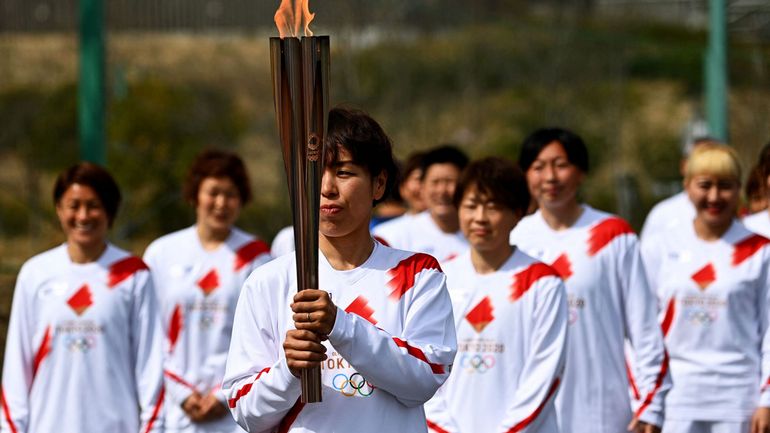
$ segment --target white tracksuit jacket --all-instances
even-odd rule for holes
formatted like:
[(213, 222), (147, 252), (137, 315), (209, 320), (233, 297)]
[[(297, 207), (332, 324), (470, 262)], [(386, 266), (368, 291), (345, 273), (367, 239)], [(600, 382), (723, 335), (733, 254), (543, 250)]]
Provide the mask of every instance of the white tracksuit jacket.
[(748, 421), (758, 406), (770, 407), (770, 334), (768, 330), (768, 309), (770, 305), (770, 248), (768, 239), (751, 232), (736, 220), (720, 240), (707, 242), (697, 238), (692, 224), (667, 232), (662, 232), (643, 244), (643, 258), (663, 309), (661, 319), (669, 352), (673, 387), (666, 397), (666, 419), (677, 420), (724, 421), (731, 422)]
[(141, 260), (110, 244), (97, 262), (82, 264), (71, 263), (65, 244), (31, 258), (23, 265), (16, 283), (3, 368), (1, 431), (15, 433), (77, 432), (82, 433), (130, 433), (163, 431), (162, 336), (156, 297), (147, 267)]
[(426, 407), (429, 429), (437, 433), (512, 432), (559, 433), (554, 406), (554, 399), (562, 377), (567, 345), (567, 299), (564, 285), (555, 270), (517, 249), (498, 271), (488, 274), (476, 274), (469, 252), (444, 264), (448, 287), (452, 300), (458, 339), (458, 353), (450, 378)]
[(639, 237), (642, 243), (650, 238), (660, 231), (667, 231), (688, 224), (694, 219), (696, 211), (686, 192), (682, 191), (659, 202), (651, 209), (646, 218)]
[(742, 223), (746, 228), (753, 232), (761, 235), (770, 238), (770, 214), (767, 209), (750, 215), (743, 218)]
[(252, 432), (334, 432), (338, 433), (385, 432), (402, 433), (427, 431), (423, 406), (447, 378), (456, 350), (456, 340), (450, 300), (445, 284), (445, 277), (434, 258), (427, 255), (396, 250), (376, 243), (372, 254), (361, 266), (349, 271), (335, 271), (320, 253), (319, 286), (330, 293), (338, 308), (336, 321), (326, 343), (328, 358), (322, 367), (323, 403), (303, 405), (299, 403), (300, 381), (289, 372), (282, 346), (287, 331), (294, 327), (290, 305), (296, 292), (296, 273), (294, 256), (284, 255), (259, 268), (246, 281), (237, 307), (224, 384), (232, 413), (241, 426)]
[(391, 222), (387, 222), (377, 226), (372, 230), (372, 234), (385, 241), (391, 247), (409, 251), (419, 252), (431, 255), (442, 263), (458, 256), (468, 250), (468, 242), (460, 231), (453, 233), (446, 233), (440, 230), (433, 220), (428, 211)]
[(165, 384), (167, 392), (166, 431), (181, 432), (227, 432), (242, 431), (230, 416), (206, 423), (193, 423), (182, 409), (181, 404), (195, 391), (205, 395), (214, 392), (225, 406), (228, 401), (221, 390), (235, 307), (244, 281), (253, 270), (270, 259), (267, 244), (236, 228), (219, 248), (213, 251), (203, 250), (195, 226), (163, 236), (151, 243), (144, 256), (145, 262), (150, 266), (161, 306), (162, 319), (166, 332)]
[[(583, 205), (583, 212), (573, 226), (557, 232), (548, 226), (539, 211), (523, 219), (512, 232), (511, 242), (532, 256), (552, 266), (563, 277), (567, 291), (570, 317), (567, 362), (561, 389), (556, 399), (557, 414), (562, 430), (576, 433), (615, 433), (624, 431), (634, 415), (643, 421), (661, 426), (663, 419), (663, 399), (670, 385), (667, 357), (657, 316), (657, 302), (648, 285), (639, 251), (637, 238), (628, 224), (619, 218)], [(634, 364), (637, 370), (636, 385), (642, 397), (641, 405), (632, 413), (628, 390), (629, 385), (624, 354), (624, 340), (627, 336), (634, 350)]]

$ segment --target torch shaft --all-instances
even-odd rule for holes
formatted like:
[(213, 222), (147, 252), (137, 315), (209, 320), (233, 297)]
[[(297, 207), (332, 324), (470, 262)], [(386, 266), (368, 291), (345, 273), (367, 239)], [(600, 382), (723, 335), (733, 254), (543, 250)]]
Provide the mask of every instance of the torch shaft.
[[(318, 240), (320, 196), (320, 185), (322, 173), (328, 101), (329, 37), (304, 37), (301, 41), (296, 38), (270, 38), (272, 73), (277, 122), (290, 196), (294, 232), (298, 290), (318, 289)], [(321, 380), (320, 367), (302, 370), (301, 375), (302, 403), (321, 402)]]

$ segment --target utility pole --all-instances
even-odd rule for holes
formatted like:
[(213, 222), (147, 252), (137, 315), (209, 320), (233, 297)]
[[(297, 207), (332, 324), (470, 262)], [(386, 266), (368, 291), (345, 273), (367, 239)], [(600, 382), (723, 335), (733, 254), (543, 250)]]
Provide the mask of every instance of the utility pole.
[(104, 165), (106, 161), (105, 142), (105, 73), (104, 13), (103, 0), (79, 0), (80, 62), (78, 90), (78, 111), (80, 150), (80, 159)]
[(728, 43), (727, 34), (726, 0), (709, 0), (709, 38), (704, 63), (706, 103), (706, 116), (709, 126), (710, 136), (727, 143), (729, 130), (728, 125), (728, 77), (727, 54)]

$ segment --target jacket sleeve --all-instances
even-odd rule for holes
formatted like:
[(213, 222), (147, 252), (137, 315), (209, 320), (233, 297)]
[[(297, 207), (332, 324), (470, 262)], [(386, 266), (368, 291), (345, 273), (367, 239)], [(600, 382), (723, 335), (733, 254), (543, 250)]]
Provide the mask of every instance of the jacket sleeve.
[(280, 289), (267, 290), (262, 287), (265, 283), (256, 281), (253, 274), (246, 282), (240, 296), (234, 317), (233, 330), (227, 361), (222, 391), (227, 397), (228, 406), (237, 423), (248, 432), (269, 432), (281, 422), (300, 396), (300, 381), (290, 373), (282, 349), (283, 335), (278, 335), (277, 322), (274, 312), (289, 307), (285, 305), (278, 305), (276, 292), (283, 293)]
[(633, 350), (633, 363), (636, 376), (636, 383), (640, 397), (639, 406), (635, 413), (635, 417), (644, 422), (662, 427), (663, 417), (663, 401), (671, 385), (670, 375), (668, 371), (668, 355), (665, 349), (662, 332), (657, 319), (658, 312), (657, 299), (649, 285), (646, 271), (641, 259), (638, 242), (635, 235), (628, 235), (616, 245), (621, 249), (614, 255), (617, 261), (615, 265), (618, 285), (621, 291), (625, 322), (625, 332)]
[(536, 431), (546, 415), (552, 415), (555, 409), (553, 403), (565, 365), (566, 352), (568, 312), (565, 287), (559, 278), (546, 278), (538, 282), (539, 287), (531, 295), (536, 296), (532, 316), (531, 350), (524, 362), (524, 366), (521, 372), (521, 379), (513, 399), (509, 404), (499, 429), (500, 432), (523, 432)]
[(662, 252), (660, 246), (661, 241), (658, 235), (654, 234), (647, 239), (641, 242), (640, 247), (640, 252), (642, 259), (646, 277), (649, 285), (653, 293), (657, 293), (657, 289), (656, 286), (658, 281), (660, 269), (662, 262)]
[(164, 423), (162, 406), (164, 398), (163, 375), (163, 335), (158, 312), (158, 303), (149, 271), (140, 271), (135, 274), (135, 289), (131, 325), (132, 329), (131, 336), (132, 351), (134, 355), (134, 375), (140, 411), (142, 432), (158, 432), (163, 431)]
[[(768, 260), (766, 260), (763, 272), (762, 284), (759, 291), (759, 331), (761, 338), (761, 375), (762, 385), (760, 389), (759, 403), (758, 407), (770, 407), (770, 318), (768, 310), (770, 307), (770, 269), (767, 265)], [(770, 249), (765, 247), (766, 250)]]
[[(167, 405), (180, 405), (191, 395), (195, 388), (183, 375), (182, 370), (176, 366), (173, 351), (174, 342), (170, 341), (172, 333), (181, 331), (180, 327), (184, 317), (176, 317), (175, 314), (182, 314), (176, 311), (169, 317), (165, 317), (165, 311), (161, 302), (158, 302), (158, 315), (163, 332), (164, 378), (164, 400)], [(159, 269), (163, 266), (160, 260), (162, 254), (158, 243), (153, 243), (147, 248), (142, 260), (150, 267), (154, 290), (159, 300), (163, 289), (163, 283)], [(170, 330), (177, 325), (175, 331)], [(176, 320), (180, 323), (171, 323)]]
[(2, 416), (0, 416), (0, 431), (24, 433), (28, 431), (29, 423), (29, 394), (34, 376), (35, 352), (33, 341), (37, 338), (42, 341), (44, 337), (35, 335), (35, 314), (33, 306), (25, 290), (25, 273), (23, 268), (16, 282), (6, 342), (2, 381)]
[(451, 303), (446, 287), (444, 274), (437, 269), (421, 271), (413, 288), (397, 302), (407, 302), (403, 331), (400, 335), (392, 335), (353, 313), (347, 313), (338, 307), (335, 325), (329, 336), (330, 343), (353, 367), (375, 386), (391, 394), (400, 402), (408, 407), (420, 406), (430, 399), (448, 376), (456, 352), (457, 346)]

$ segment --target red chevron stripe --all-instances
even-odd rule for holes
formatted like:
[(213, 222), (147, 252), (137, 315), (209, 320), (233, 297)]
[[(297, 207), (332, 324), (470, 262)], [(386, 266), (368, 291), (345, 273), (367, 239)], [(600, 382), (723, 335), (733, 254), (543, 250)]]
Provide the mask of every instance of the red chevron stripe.
[(152, 429), (153, 425), (157, 419), (159, 415), (164, 399), (165, 392), (165, 388), (161, 388), (159, 395), (158, 400), (156, 404), (151, 417), (147, 424), (147, 428), (145, 429), (145, 433), (149, 433)]
[(550, 276), (561, 278), (558, 272), (550, 266), (540, 262), (536, 262), (514, 275), (513, 279), (514, 281), (511, 290), (510, 300), (515, 301), (522, 297), (531, 287), (535, 283), (542, 278)]
[(259, 372), (251, 383), (248, 383), (238, 390), (235, 397), (228, 400), (229, 408), (235, 408), (238, 400), (249, 393), (251, 389), (253, 384), (260, 378), (262, 374), (269, 372), (270, 367), (266, 367)]
[(537, 408), (526, 418), (507, 431), (510, 433), (520, 432), (533, 422), (542, 411), (550, 398), (555, 394), (558, 389), (560, 382), (560, 378), (556, 377), (554, 381), (549, 390), (545, 398)]
[(629, 364), (627, 358), (625, 361), (625, 365), (627, 376), (629, 381), (629, 385), (632, 391), (635, 400), (639, 400), (641, 397), (632, 372)]
[(238, 249), (235, 254), (235, 259), (234, 270), (238, 271), (248, 264), (257, 257), (261, 255), (269, 252), (269, 246), (264, 241), (258, 240), (253, 240)]
[(752, 256), (759, 250), (767, 244), (770, 243), (770, 240), (758, 234), (754, 234), (740, 241), (734, 246), (733, 259), (732, 263), (735, 267)]
[(664, 338), (666, 337), (669, 331), (672, 324), (676, 309), (675, 304), (675, 297), (673, 297), (669, 300), (663, 320), (661, 323), (661, 327)]
[(437, 433), (450, 433), (450, 432), (442, 428), (435, 423), (429, 420), (426, 420), (427, 426), (429, 429)]
[(441, 270), (437, 260), (433, 257), (429, 255), (421, 253), (417, 253), (399, 262), (394, 268), (388, 270), (388, 274), (393, 278), (387, 284), (393, 289), (389, 296), (392, 300), (399, 300), (409, 290), (414, 286), (416, 275), (424, 270), (431, 269)]
[(46, 329), (42, 340), (33, 360), (33, 380), (36, 375), (40, 365), (50, 352), (51, 350), (51, 329), (50, 324)]
[(2, 401), (2, 405), (3, 411), (6, 421), (9, 426), (11, 433), (19, 433), (15, 425), (12, 420), (9, 407), (6, 399), (4, 389), (2, 389), (0, 395)]
[(298, 399), (293, 406), (280, 422), (279, 427), (278, 433), (287, 433), (292, 425), (296, 420), (301, 411), (304, 407), (305, 403), (301, 403), (299, 399)]
[(110, 265), (107, 284), (109, 288), (112, 288), (130, 277), (139, 270), (146, 270), (150, 268), (139, 258), (134, 256), (129, 256)]
[(602, 221), (598, 224), (591, 228), (589, 240), (588, 251), (588, 256), (594, 256), (617, 237), (626, 234), (633, 234), (634, 232), (631, 226), (623, 219), (616, 217), (611, 217)]
[(658, 376), (657, 376), (654, 388), (648, 393), (642, 404), (637, 411), (635, 415), (637, 419), (640, 418), (643, 413), (646, 409), (651, 403), (654, 397), (662, 385), (664, 379), (667, 373), (669, 361), (669, 357), (668, 353), (664, 349), (664, 359), (661, 366), (661, 369)]
[(168, 331), (169, 349), (169, 353), (173, 353), (183, 326), (183, 319), (181, 306), (177, 304), (174, 309), (169, 323)]
[(178, 383), (194, 391), (197, 389), (194, 385), (187, 381), (182, 377), (176, 374), (169, 370), (164, 370), (164, 375)]
[(443, 365), (429, 362), (429, 361), (422, 350), (416, 347), (409, 345), (407, 342), (396, 337), (393, 337), (393, 341), (395, 342), (398, 347), (405, 348), (408, 354), (424, 362), (429, 365), (431, 369), (434, 374), (444, 374), (445, 370)]

